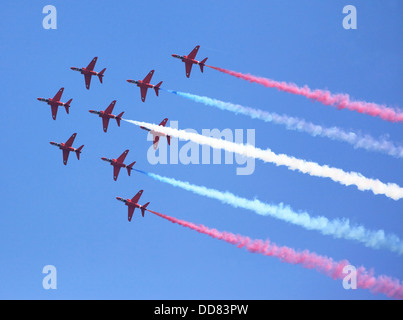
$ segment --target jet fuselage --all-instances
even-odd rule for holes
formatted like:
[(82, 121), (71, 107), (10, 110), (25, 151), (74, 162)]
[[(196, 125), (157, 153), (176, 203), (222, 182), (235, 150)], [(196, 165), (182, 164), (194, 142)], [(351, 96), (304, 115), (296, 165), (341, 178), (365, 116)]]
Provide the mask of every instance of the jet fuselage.
[(189, 59), (188, 56), (183, 56), (175, 54), (172, 54), (172, 57), (182, 60), (182, 62), (187, 62), (195, 64), (201, 64), (201, 62), (194, 59)]
[(117, 160), (115, 159), (110, 159), (103, 157), (100, 159), (107, 162), (109, 162), (112, 166), (117, 167), (125, 168), (128, 166), (125, 164), (117, 162)]
[(126, 206), (137, 208), (142, 208), (142, 206), (138, 204), (133, 202), (129, 199), (124, 199), (120, 197), (116, 197), (116, 199), (124, 203), (125, 203)]
[(127, 80), (127, 82), (134, 84), (135, 84), (139, 87), (141, 88), (142, 87), (146, 88), (153, 89), (155, 86), (149, 83), (145, 83), (144, 81), (140, 80), (129, 80), (131, 79)]
[(48, 99), (44, 98), (37, 98), (38, 101), (45, 102), (49, 105), (63, 106), (67, 105), (65, 103), (58, 101), (55, 100), (51, 98)]
[[(73, 152), (79, 151), (78, 150), (72, 147), (69, 147), (64, 144), (66, 143), (62, 143), (50, 142), (51, 145), (59, 147), (59, 149), (63, 150), (67, 150)], [(81, 154), (81, 151), (80, 152)]]
[(89, 70), (85, 68), (83, 68), (71, 67), (71, 70), (80, 72), (82, 74), (93, 75), (97, 75), (100, 73), (93, 71)]
[(89, 110), (90, 113), (95, 114), (100, 116), (98, 117), (104, 118), (104, 117), (112, 119), (114, 119), (118, 118), (117, 116), (110, 114), (107, 113), (103, 111), (99, 111)]

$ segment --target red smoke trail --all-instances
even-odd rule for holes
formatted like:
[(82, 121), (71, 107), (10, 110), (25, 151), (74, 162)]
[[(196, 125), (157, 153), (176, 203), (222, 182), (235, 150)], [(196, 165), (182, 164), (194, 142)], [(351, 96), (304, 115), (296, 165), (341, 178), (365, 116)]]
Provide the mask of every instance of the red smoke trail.
[[(342, 279), (347, 276), (343, 272), (343, 268), (351, 263), (345, 260), (337, 262), (330, 258), (312, 253), (307, 250), (300, 252), (288, 247), (280, 247), (268, 240), (264, 241), (260, 240), (254, 240), (247, 237), (226, 232), (221, 232), (215, 229), (211, 229), (202, 225), (198, 225), (182, 220), (177, 219), (154, 211), (148, 210), (150, 212), (173, 223), (189, 228), (198, 232), (229, 243), (235, 245), (239, 248), (245, 248), (252, 253), (259, 253), (263, 255), (275, 257), (286, 263), (295, 264), (301, 264), (304, 268), (317, 270), (317, 271), (335, 279)], [(403, 299), (403, 284), (398, 280), (382, 275), (374, 278), (372, 271), (368, 272), (364, 267), (357, 268), (357, 287), (369, 290), (374, 293), (382, 293), (394, 299)]]
[(311, 90), (308, 86), (300, 87), (293, 83), (279, 82), (269, 79), (233, 71), (211, 66), (207, 66), (216, 70), (250, 82), (260, 84), (266, 87), (275, 88), (279, 90), (297, 95), (301, 95), (313, 100), (320, 102), (325, 105), (333, 106), (339, 109), (346, 109), (373, 116), (382, 118), (384, 120), (392, 122), (403, 122), (403, 112), (399, 110), (388, 107), (384, 105), (380, 105), (375, 103), (370, 103), (363, 101), (354, 101), (350, 100), (350, 96), (347, 94), (332, 94), (331, 92), (324, 90)]

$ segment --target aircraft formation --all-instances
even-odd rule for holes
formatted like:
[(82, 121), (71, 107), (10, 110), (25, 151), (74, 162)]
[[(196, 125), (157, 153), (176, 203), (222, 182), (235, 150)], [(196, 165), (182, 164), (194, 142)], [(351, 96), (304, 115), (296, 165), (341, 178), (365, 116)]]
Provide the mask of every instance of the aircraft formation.
[[(151, 70), (143, 80), (135, 80), (127, 79), (128, 83), (136, 84), (140, 88), (141, 100), (144, 103), (149, 89), (154, 89), (157, 97), (161, 89), (162, 81), (155, 85), (151, 83), (155, 70)], [(116, 115), (112, 114), (117, 100), (113, 100), (110, 104), (104, 111), (89, 110), (89, 113), (97, 115), (102, 119), (103, 132), (107, 133), (110, 120), (115, 119), (119, 128), (124, 111)], [(94, 71), (98, 57), (94, 57), (87, 67), (78, 68), (71, 66), (71, 70), (79, 72), (84, 75), (85, 84), (86, 90), (90, 89), (92, 76), (97, 76), (102, 85), (106, 67), (99, 72)], [(68, 115), (69, 113), (70, 105), (73, 99), (71, 99), (66, 102), (60, 102), (65, 88), (61, 88), (53, 98), (37, 98), (38, 101), (45, 102), (50, 106), (53, 120), (56, 120), (59, 107), (64, 107)], [(85, 145), (75, 148), (73, 146), (77, 133), (75, 133), (64, 143), (50, 142), (50, 144), (59, 148), (63, 154), (63, 164), (67, 166), (70, 152), (76, 153), (77, 159), (80, 160), (80, 155)], [(124, 162), (130, 150), (126, 150), (116, 159), (111, 159), (104, 157), (100, 159), (113, 165), (113, 180), (117, 181), (121, 169), (125, 167), (130, 177), (135, 161), (127, 165)], [(198, 51), (201, 46), (197, 46), (189, 54), (184, 56), (173, 54), (172, 57), (180, 59), (185, 63), (186, 71), (186, 77), (189, 78), (191, 73), (192, 67), (195, 64), (199, 65), (202, 73), (207, 59), (200, 61), (195, 60)], [(115, 198), (124, 203), (128, 208), (128, 222), (132, 220), (135, 208), (140, 208), (143, 218), (149, 202), (143, 205), (138, 203), (143, 193), (142, 189), (131, 199), (124, 199), (120, 197)], [(161, 137), (165, 137), (170, 146), (171, 137), (162, 133), (157, 132), (141, 126), (140, 128), (147, 131), (153, 135), (153, 146), (156, 151)], [(158, 125), (165, 127), (168, 121), (167, 117)]]
[[(148, 209), (150, 202), (139, 204), (144, 191), (140, 190), (132, 199), (116, 197), (118, 201), (122, 202), (128, 207), (128, 222), (132, 221), (135, 209), (139, 209), (143, 217), (147, 211), (174, 223), (221, 240), (243, 247), (252, 252), (277, 257), (285, 262), (303, 261), (302, 266), (309, 269), (315, 269), (335, 279), (344, 275), (336, 276), (346, 264), (346, 261), (337, 262), (327, 257), (304, 251), (300, 253), (289, 247), (278, 247), (272, 243), (255, 240), (226, 232), (221, 232), (171, 217)], [(316, 230), (325, 235), (331, 235), (363, 243), (368, 247), (378, 249), (383, 246), (393, 252), (403, 253), (402, 242), (394, 235), (385, 235), (381, 240), (378, 234), (384, 234), (383, 230), (376, 231), (366, 230), (363, 226), (355, 227), (344, 223), (345, 219), (331, 221), (323, 217), (310, 217), (305, 211), (301, 219), (295, 219), (301, 214), (292, 212), (282, 204), (276, 207), (277, 218), (299, 225), (309, 230)], [(384, 184), (378, 180), (369, 179), (356, 172), (345, 172), (341, 169), (333, 168), (302, 160), (282, 154), (277, 160), (273, 160), (272, 152), (268, 149), (269, 157), (259, 149), (255, 158), (291, 168), (313, 176), (329, 178), (344, 185), (355, 184), (359, 190), (371, 190), (375, 194), (381, 193), (394, 200), (403, 199), (403, 189), (396, 184)], [(201, 46), (197, 46), (187, 55), (172, 54), (172, 57), (179, 59), (185, 64), (185, 77), (190, 78), (193, 65), (199, 65), (202, 74), (205, 66), (248, 81), (257, 83), (283, 91), (304, 96), (321, 102), (325, 104), (335, 106), (341, 95), (333, 95), (329, 92), (317, 90), (313, 91), (306, 87), (299, 88), (294, 84), (280, 83), (273, 80), (206, 65), (207, 58), (199, 61), (195, 58)], [(403, 285), (399, 281), (386, 276), (375, 278), (361, 267), (360, 283), (362, 288), (370, 289), (374, 292), (380, 292), (392, 297), (403, 299)], [(342, 95), (343, 99), (337, 103), (340, 108), (358, 109), (363, 112), (393, 122), (403, 122), (403, 113), (394, 113), (388, 108), (363, 102), (346, 101), (346, 95)], [(236, 113), (241, 113), (266, 121), (272, 115), (261, 111), (208, 98), (169, 90), (164, 90), (193, 100), (220, 107)], [(128, 164), (125, 163), (129, 150), (125, 150), (117, 159), (102, 157), (101, 160), (109, 163), (113, 168), (113, 180), (117, 181), (122, 168), (126, 169), (129, 176), (135, 171), (151, 176), (156, 180), (162, 181), (161, 176), (134, 169), (135, 161)], [(252, 206), (244, 203), (251, 202), (228, 193), (223, 194), (212, 188), (209, 197), (219, 199), (229, 196), (228, 203), (237, 208), (242, 207), (261, 214), (259, 202), (255, 199)], [(107, 133), (110, 120), (115, 120), (120, 128), (124, 110), (116, 116), (114, 110), (117, 100), (113, 100), (104, 111), (88, 110), (92, 114), (98, 115), (102, 120), (103, 131)], [(153, 89), (158, 97), (161, 89), (162, 81), (155, 85), (151, 83), (155, 71), (151, 70), (143, 80), (125, 80), (140, 87), (141, 102), (145, 102), (148, 89)], [(64, 107), (68, 115), (72, 99), (62, 103), (64, 88), (60, 88), (53, 98), (37, 98), (40, 102), (45, 102), (51, 107), (52, 117), (55, 121), (59, 107)], [(63, 165), (67, 165), (70, 153), (74, 151), (79, 161), (84, 145), (77, 148), (72, 147), (78, 133), (74, 133), (65, 143), (49, 142), (63, 151)], [(97, 60), (95, 56), (86, 68), (71, 67), (72, 71), (78, 71), (84, 75), (86, 89), (89, 90), (92, 76), (97, 76), (102, 84), (106, 67), (99, 72), (94, 71)], [(157, 130), (158, 126), (144, 127), (145, 122), (125, 120), (134, 123), (153, 136), (152, 146), (157, 149), (161, 137), (166, 138), (169, 146), (171, 142), (171, 136)], [(187, 184), (187, 188), (198, 194), (200, 187)], [(164, 118), (159, 127), (167, 126), (168, 118)], [(237, 148), (239, 154), (243, 154), (243, 144)], [(298, 128), (306, 128), (306, 121)], [(175, 136), (175, 131), (164, 130)], [(226, 145), (229, 150), (233, 149), (234, 145)], [(319, 126), (310, 126), (315, 128), (315, 137)], [(383, 109), (385, 113), (377, 114)], [(374, 105), (377, 113), (373, 112)], [(293, 222), (297, 220), (305, 223)], [(219, 140), (221, 145), (224, 141)], [(286, 116), (282, 116), (283, 121)]]

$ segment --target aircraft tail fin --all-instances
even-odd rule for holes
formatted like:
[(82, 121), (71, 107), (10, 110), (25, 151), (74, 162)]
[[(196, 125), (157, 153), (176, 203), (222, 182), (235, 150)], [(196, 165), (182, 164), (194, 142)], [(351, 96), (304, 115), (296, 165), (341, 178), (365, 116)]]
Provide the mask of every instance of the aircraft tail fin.
[(69, 115), (69, 111), (70, 105), (73, 99), (70, 99), (67, 103), (66, 102), (64, 106), (66, 110), (67, 115), (68, 113)]
[(136, 162), (135, 162), (131, 163), (131, 164), (127, 166), (128, 175), (130, 176), (131, 175), (131, 171), (133, 167)]
[(98, 76), (101, 83), (103, 83), (103, 80), (102, 79), (104, 75), (104, 73), (106, 69), (105, 67), (101, 72), (98, 73)]
[(147, 206), (151, 203), (149, 202), (147, 203), (141, 207), (142, 215), (144, 217)]
[(203, 73), (205, 64), (208, 58), (206, 58), (200, 62), (199, 65), (202, 73)]
[(158, 83), (154, 88), (155, 91), (157, 96), (159, 96), (159, 93), (160, 87), (163, 82), (164, 81), (162, 81)]
[(80, 160), (80, 155), (82, 150), (84, 146), (83, 144), (81, 147), (80, 147), (75, 151), (77, 156), (77, 159)]
[(120, 128), (120, 124), (123, 114), (125, 113), (123, 112), (119, 114), (116, 118), (117, 123)]

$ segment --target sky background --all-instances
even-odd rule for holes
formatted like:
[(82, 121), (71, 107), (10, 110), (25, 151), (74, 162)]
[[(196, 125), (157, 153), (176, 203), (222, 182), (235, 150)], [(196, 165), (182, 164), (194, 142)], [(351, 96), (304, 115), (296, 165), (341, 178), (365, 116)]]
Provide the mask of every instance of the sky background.
[[(132, 198), (140, 189), (145, 189), (140, 203), (151, 202), (150, 209), (185, 220), (259, 239), (270, 239), (278, 244), (311, 251), (374, 269), (377, 275), (384, 274), (403, 279), (402, 258), (390, 252), (370, 249), (351, 241), (335, 239), (268, 217), (264, 217), (180, 190), (135, 173), (130, 178), (123, 169), (116, 183), (112, 178), (112, 167), (99, 158), (116, 158), (126, 149), (130, 149), (126, 162), (137, 161), (135, 168), (237, 194), (243, 197), (276, 204), (283, 202), (296, 210), (306, 210), (313, 216), (323, 215), (330, 219), (346, 217), (373, 230), (383, 229), (403, 237), (402, 202), (337, 184), (328, 179), (315, 178), (257, 161), (254, 175), (236, 176), (236, 165), (151, 165), (146, 158), (150, 145), (145, 131), (126, 122), (119, 128), (112, 120), (107, 135), (102, 130), (101, 119), (87, 112), (91, 109), (103, 110), (116, 98), (115, 114), (125, 111), (125, 118), (156, 123), (166, 117), (178, 121), (180, 129), (256, 129), (256, 146), (350, 171), (357, 171), (369, 177), (403, 185), (402, 161), (386, 155), (353, 148), (348, 144), (286, 130), (282, 127), (212, 108), (163, 92), (158, 97), (150, 90), (145, 103), (141, 103), (139, 89), (125, 79), (143, 79), (151, 69), (156, 69), (152, 83), (163, 81), (163, 88), (193, 93), (274, 112), (300, 117), (318, 124), (359, 130), (377, 137), (387, 134), (393, 142), (403, 143), (402, 126), (365, 115), (321, 105), (303, 98), (237, 79), (210, 69), (201, 74), (195, 65), (190, 80), (186, 78), (184, 64), (170, 56), (174, 53), (187, 54), (199, 44), (199, 60), (208, 57), (211, 65), (339, 93), (349, 93), (353, 98), (400, 107), (403, 103), (402, 79), (403, 69), (402, 21), (403, 3), (397, 0), (381, 1), (266, 1), (161, 1), (17, 1), (2, 2), (0, 17), (0, 94), (2, 105), (0, 124), (1, 165), (0, 200), (0, 299), (386, 299), (384, 295), (373, 295), (368, 290), (345, 291), (341, 283), (316, 272), (251, 253), (148, 214), (143, 220), (137, 210), (131, 223), (127, 222), (127, 208), (114, 197)], [(85, 68), (95, 55), (99, 58), (95, 70), (107, 68), (102, 86), (94, 77), (89, 92), (85, 88), (83, 76), (70, 70), (72, 66)], [(85, 145), (80, 162), (72, 153), (67, 166), (62, 164), (62, 152), (50, 145), (50, 141), (65, 142), (74, 132), (78, 133), (74, 146)], [(49, 106), (35, 99), (53, 97), (61, 87), (65, 88), (62, 101), (73, 98), (69, 116), (60, 108), (56, 122), (52, 120)], [(358, 11), (358, 30), (343, 30), (343, 6), (354, 4)], [(55, 265), (58, 273), (58, 289), (46, 291), (42, 287), (44, 265)], [(57, 7), (57, 30), (42, 29), (43, 7), (49, 3)]]

